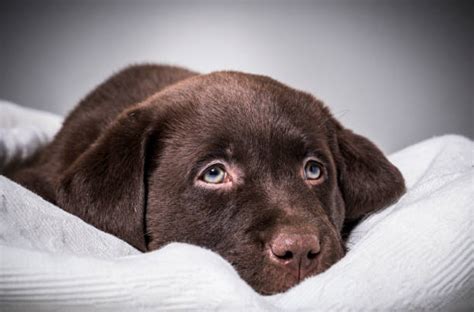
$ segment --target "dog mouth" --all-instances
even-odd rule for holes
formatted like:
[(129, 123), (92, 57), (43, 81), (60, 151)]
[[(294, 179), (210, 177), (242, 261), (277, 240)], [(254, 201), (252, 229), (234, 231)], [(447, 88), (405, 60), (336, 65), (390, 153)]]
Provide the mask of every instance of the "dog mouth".
[(304, 266), (303, 259), (299, 259), (299, 263), (297, 263), (296, 270), (291, 263), (291, 259), (283, 259), (283, 264), (271, 260), (272, 255), (267, 249), (262, 252), (260, 260), (253, 259), (254, 266), (246, 265), (242, 266), (239, 259), (234, 258), (231, 262), (241, 277), (257, 292), (267, 296), (282, 293), (297, 285), (306, 279), (322, 273), (328, 269), (344, 256), (344, 249), (342, 243), (338, 242), (329, 242), (322, 246), (321, 252), (313, 256), (314, 264), (309, 268)]
[(308, 272), (304, 275), (296, 276), (289, 272), (282, 272), (282, 270), (278, 268), (273, 268), (265, 270), (263, 278), (263, 281), (261, 281), (256, 285), (251, 285), (257, 292), (261, 294), (266, 296), (273, 295), (284, 292), (297, 285), (304, 280), (311, 277), (319, 274), (323, 272), (329, 268), (329, 266), (325, 267), (316, 267), (313, 271)]

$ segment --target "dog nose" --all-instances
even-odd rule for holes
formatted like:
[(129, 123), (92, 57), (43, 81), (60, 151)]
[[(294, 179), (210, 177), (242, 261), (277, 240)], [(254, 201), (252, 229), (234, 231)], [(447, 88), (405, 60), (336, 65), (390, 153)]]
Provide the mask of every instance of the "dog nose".
[(289, 271), (300, 280), (307, 276), (317, 265), (317, 255), (320, 251), (320, 243), (318, 237), (313, 234), (298, 234), (280, 233), (273, 238), (270, 244), (270, 258), (273, 262)]

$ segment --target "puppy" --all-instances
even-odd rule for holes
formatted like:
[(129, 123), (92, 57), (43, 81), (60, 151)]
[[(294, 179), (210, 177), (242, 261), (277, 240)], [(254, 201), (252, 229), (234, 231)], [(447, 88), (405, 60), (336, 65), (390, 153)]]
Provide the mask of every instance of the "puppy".
[(400, 173), (369, 140), (346, 129), (332, 117), (327, 107), (311, 95), (288, 87), (268, 77), (234, 72), (219, 72), (203, 75), (180, 68), (157, 65), (141, 65), (127, 68), (107, 80), (84, 99), (68, 117), (53, 142), (22, 168), (10, 173), (11, 178), (53, 203), (89, 223), (126, 241), (142, 251), (155, 250), (170, 242), (184, 242), (206, 247), (222, 255), (257, 292), (264, 294), (283, 292), (305, 278), (324, 271), (344, 256), (345, 249), (341, 234), (344, 226), (397, 200), (405, 191), (404, 181)]

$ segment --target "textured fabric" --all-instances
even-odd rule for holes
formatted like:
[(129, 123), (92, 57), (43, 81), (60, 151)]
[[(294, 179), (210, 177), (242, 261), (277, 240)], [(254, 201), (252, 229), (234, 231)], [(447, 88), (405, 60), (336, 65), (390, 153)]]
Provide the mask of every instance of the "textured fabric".
[(0, 100), (0, 173), (8, 165), (12, 163), (22, 161), (33, 155), (36, 150), (51, 140), (62, 124), (62, 117), (45, 112), (24, 108), (8, 102)]
[[(408, 192), (395, 204), (363, 221), (353, 232), (348, 243), (350, 250), (344, 258), (324, 273), (310, 278), (283, 294), (267, 297), (255, 293), (238, 275), (231, 265), (218, 255), (202, 248), (185, 244), (175, 243), (153, 252), (142, 254), (121, 240), (98, 230), (49, 203), (4, 177), (0, 177), (0, 311), (161, 311), (165, 310), (202, 311), (214, 310), (257, 311), (365, 311), (370, 310), (431, 311), (472, 310), (474, 306), (474, 258), (473, 231), (474, 171), (473, 167), (474, 143), (466, 138), (455, 136), (445, 136), (425, 141), (394, 154), (390, 158), (401, 170), (407, 182)], [(4, 141), (8, 132), (0, 132), (0, 142)]]

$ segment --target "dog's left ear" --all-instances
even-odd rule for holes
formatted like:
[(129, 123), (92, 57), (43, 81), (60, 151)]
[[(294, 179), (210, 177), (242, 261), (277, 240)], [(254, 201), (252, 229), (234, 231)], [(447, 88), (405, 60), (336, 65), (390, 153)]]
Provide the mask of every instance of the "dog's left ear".
[(112, 234), (126, 241), (135, 247), (143, 251), (147, 250), (145, 217), (146, 203), (147, 173), (152, 165), (151, 152), (159, 141), (157, 125), (161, 117), (152, 108), (136, 106), (121, 114), (102, 134), (62, 175), (58, 181), (57, 202), (63, 209), (76, 215), (88, 223), (102, 230)]
[(333, 119), (335, 127), (335, 156), (337, 165), (338, 177), (338, 183), (344, 199), (346, 210), (346, 221), (357, 220), (367, 214), (382, 208), (396, 201), (405, 191), (405, 185), (403, 177), (397, 168), (392, 164), (388, 160), (378, 148), (374, 144), (364, 137), (356, 134), (350, 130), (346, 129), (337, 121)]

